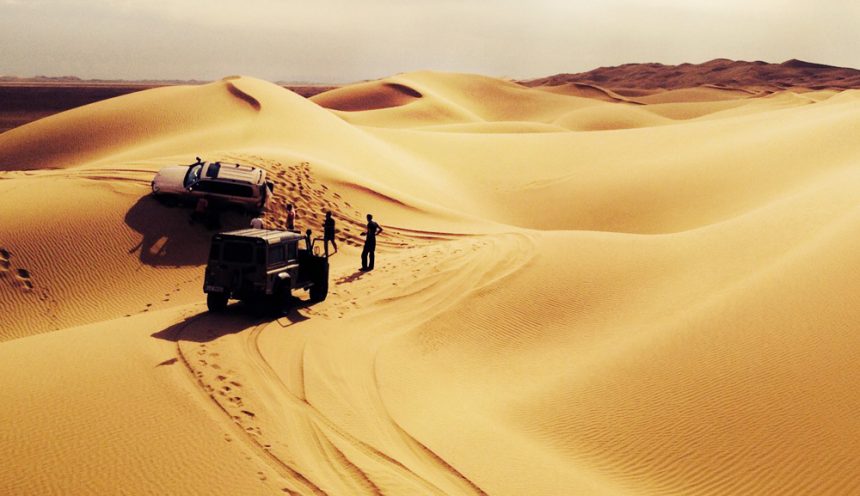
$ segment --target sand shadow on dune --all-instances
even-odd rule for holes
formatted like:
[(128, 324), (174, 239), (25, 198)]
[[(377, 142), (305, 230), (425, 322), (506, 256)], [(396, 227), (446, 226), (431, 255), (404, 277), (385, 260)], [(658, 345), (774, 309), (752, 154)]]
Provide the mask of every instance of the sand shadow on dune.
[(227, 82), (227, 88), (230, 93), (237, 98), (251, 106), (255, 111), (259, 112), (262, 107), (261, 103), (253, 96), (247, 93), (236, 86), (232, 82)]
[[(127, 225), (142, 235), (140, 243), (130, 249), (129, 253), (139, 252), (140, 261), (146, 265), (157, 266), (172, 266), (201, 265), (206, 264), (211, 237), (217, 231), (208, 229), (199, 223), (189, 224), (191, 209), (181, 206), (168, 206), (147, 195), (139, 199), (127, 212), (124, 220)], [(220, 215), (221, 232), (246, 227), (249, 221), (249, 216), (229, 208)]]
[(225, 311), (216, 313), (204, 312), (191, 316), (162, 330), (155, 332), (151, 336), (158, 339), (175, 342), (181, 341), (203, 343), (213, 341), (223, 336), (234, 334), (251, 329), (259, 325), (276, 322), (282, 327), (287, 327), (310, 319), (298, 311), (311, 305), (309, 301), (295, 298), (288, 312), (283, 312), (265, 307), (248, 305), (240, 302), (230, 305)]

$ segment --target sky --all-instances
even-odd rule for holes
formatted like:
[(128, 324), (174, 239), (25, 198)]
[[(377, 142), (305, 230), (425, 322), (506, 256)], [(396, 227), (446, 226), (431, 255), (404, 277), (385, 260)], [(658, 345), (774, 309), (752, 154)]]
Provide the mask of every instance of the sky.
[(33, 76), (72, 76), (103, 79), (184, 79), (211, 80), (238, 73), (272, 81), (345, 83), (428, 69), (524, 79), (635, 62), (698, 63), (717, 58), (779, 62), (794, 58), (833, 65), (860, 68), (860, 0), (591, 0), (432, 0), (0, 0), (0, 75)]

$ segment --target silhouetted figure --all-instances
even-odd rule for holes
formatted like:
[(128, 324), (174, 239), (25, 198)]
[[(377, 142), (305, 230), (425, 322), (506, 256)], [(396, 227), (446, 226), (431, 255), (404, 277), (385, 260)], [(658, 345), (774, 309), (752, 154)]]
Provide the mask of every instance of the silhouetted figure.
[(287, 229), (291, 231), (295, 231), (295, 225), (296, 213), (293, 207), (293, 204), (287, 204), (287, 214), (286, 219)]
[(221, 225), (220, 220), (221, 206), (216, 200), (205, 197), (197, 198), (194, 210), (191, 214), (189, 223), (202, 222), (209, 230), (220, 229)]
[(190, 215), (189, 224), (193, 224), (196, 222), (205, 222), (208, 214), (209, 207), (209, 203), (206, 197), (202, 197), (197, 199), (194, 209)]
[(308, 254), (313, 254), (313, 246), (312, 231), (311, 229), (307, 229), (305, 233), (305, 238)]
[(325, 220), (323, 224), (324, 236), (324, 247), (325, 255), (329, 256), (329, 251), (328, 245), (330, 241), (334, 249), (334, 253), (336, 253), (338, 249), (336, 244), (335, 235), (335, 222), (332, 216), (332, 212), (327, 210)]
[(211, 230), (220, 230), (222, 226), (221, 221), (221, 214), (225, 207), (224, 202), (216, 198), (210, 198), (209, 201), (206, 214), (206, 219), (205, 223), (207, 228)]
[(371, 214), (367, 214), (368, 223), (366, 232), (361, 233), (361, 235), (366, 237), (361, 257), (362, 257), (362, 266), (360, 270), (365, 271), (373, 270), (375, 259), (376, 236), (382, 233), (383, 229), (373, 220), (373, 216)]

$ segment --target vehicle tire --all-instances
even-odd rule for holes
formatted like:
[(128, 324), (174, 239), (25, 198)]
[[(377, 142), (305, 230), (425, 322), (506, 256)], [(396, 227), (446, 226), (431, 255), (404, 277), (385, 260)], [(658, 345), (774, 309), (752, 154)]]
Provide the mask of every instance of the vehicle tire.
[(287, 313), (292, 309), (294, 301), (291, 291), (289, 279), (286, 281), (281, 283), (277, 288), (274, 294), (274, 307), (282, 313)]
[(327, 296), (328, 290), (328, 282), (327, 278), (323, 279), (323, 280), (315, 282), (313, 286), (310, 287), (310, 299), (314, 302), (320, 302), (325, 300)]
[(210, 312), (220, 312), (225, 310), (228, 302), (228, 298), (226, 294), (222, 293), (207, 293), (207, 306)]

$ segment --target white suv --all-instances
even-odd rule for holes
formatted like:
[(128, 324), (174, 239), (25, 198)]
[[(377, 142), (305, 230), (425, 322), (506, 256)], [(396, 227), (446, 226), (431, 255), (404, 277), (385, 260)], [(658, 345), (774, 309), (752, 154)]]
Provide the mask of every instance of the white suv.
[(173, 198), (180, 199), (205, 197), (243, 206), (249, 209), (259, 211), (265, 207), (272, 192), (273, 184), (266, 180), (266, 170), (256, 167), (232, 163), (206, 162), (197, 157), (197, 161), (189, 165), (175, 165), (162, 168), (153, 179), (151, 184), (153, 195), (162, 198)]

